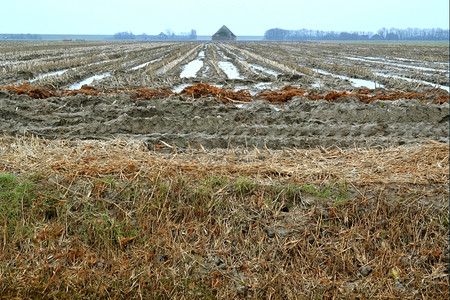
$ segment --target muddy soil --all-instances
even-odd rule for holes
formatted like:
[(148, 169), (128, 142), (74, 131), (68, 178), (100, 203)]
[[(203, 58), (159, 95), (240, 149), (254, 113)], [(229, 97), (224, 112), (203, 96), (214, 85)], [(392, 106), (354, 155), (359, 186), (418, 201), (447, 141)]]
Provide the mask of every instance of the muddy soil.
[(211, 98), (198, 99), (194, 100), (185, 96), (176, 96), (163, 99), (141, 100), (133, 100), (127, 94), (98, 96), (78, 95), (67, 97), (54, 97), (43, 100), (31, 99), (26, 95), (17, 95), (7, 91), (0, 91), (0, 132), (13, 135), (31, 134), (46, 138), (83, 139), (111, 139), (117, 137), (137, 139), (147, 142), (150, 149), (158, 148), (169, 145), (184, 149), (188, 147), (196, 148), (201, 146), (205, 148), (251, 147), (278, 149), (285, 147), (307, 148), (318, 146), (328, 147), (381, 146), (408, 144), (420, 142), (428, 139), (449, 143), (449, 104), (422, 103), (416, 100), (376, 101), (366, 104), (352, 98), (341, 99), (338, 103), (321, 100), (313, 101), (300, 97), (294, 97), (285, 105), (277, 106), (258, 100), (245, 104), (225, 104)]

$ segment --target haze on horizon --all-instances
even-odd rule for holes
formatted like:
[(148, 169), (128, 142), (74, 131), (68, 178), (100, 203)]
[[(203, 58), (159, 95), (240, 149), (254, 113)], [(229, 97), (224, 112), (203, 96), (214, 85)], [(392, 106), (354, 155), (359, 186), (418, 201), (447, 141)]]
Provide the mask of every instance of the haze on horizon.
[(227, 26), (237, 35), (264, 35), (265, 31), (272, 28), (295, 29), (307, 29), (331, 31), (368, 31), (375, 32), (381, 28), (449, 28), (449, 0), (344, 0), (340, 1), (330, 0), (307, 1), (303, 0), (215, 0), (173, 0), (159, 1), (137, 0), (80, 0), (70, 3), (59, 0), (15, 0), (2, 3), (2, 16), (0, 20), (0, 33), (65, 34), (113, 34), (117, 32), (129, 31), (135, 34), (156, 34), (169, 31), (176, 33), (188, 32), (192, 29), (196, 30), (198, 35), (211, 35), (223, 25)]

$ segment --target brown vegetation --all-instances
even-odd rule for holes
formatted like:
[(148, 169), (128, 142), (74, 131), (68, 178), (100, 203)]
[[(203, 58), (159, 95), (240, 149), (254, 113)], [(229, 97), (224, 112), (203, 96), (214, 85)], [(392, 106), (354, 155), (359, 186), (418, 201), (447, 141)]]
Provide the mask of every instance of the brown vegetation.
[(215, 87), (208, 84), (200, 83), (195, 85), (189, 86), (183, 89), (179, 94), (184, 95), (198, 99), (198, 98), (213, 97), (223, 102), (230, 102), (237, 101), (248, 102), (252, 100), (252, 97), (248, 91), (244, 90), (240, 90), (236, 92)]
[(130, 89), (126, 91), (132, 94), (131, 95), (132, 99), (151, 99), (154, 97), (161, 98), (165, 98), (170, 96), (174, 94), (173, 92), (167, 89), (161, 88), (157, 90), (154, 90), (146, 88), (139, 88), (135, 89)]
[(46, 98), (59, 96), (59, 94), (54, 92), (49, 89), (45, 87), (41, 87), (31, 86), (27, 83), (26, 82), (18, 85), (13, 84), (0, 88), (0, 90), (8, 90), (13, 92), (18, 95), (25, 94), (34, 99), (46, 99)]
[(234, 102), (247, 102), (257, 99), (262, 99), (275, 104), (285, 103), (296, 96), (305, 97), (311, 100), (317, 100), (338, 101), (339, 99), (352, 97), (358, 99), (362, 102), (367, 103), (377, 100), (417, 99), (423, 102), (433, 101), (436, 103), (444, 103), (449, 101), (449, 95), (438, 89), (428, 92), (420, 93), (408, 92), (397, 90), (375, 89), (377, 90), (359, 89), (351, 92), (343, 91), (332, 91), (322, 94), (310, 93), (308, 90), (296, 88), (288, 85), (277, 91), (266, 91), (253, 96), (246, 90), (233, 91), (215, 87), (204, 83), (200, 83), (186, 87), (178, 94), (164, 88), (160, 88), (156, 90), (145, 88), (132, 88), (109, 90), (106, 89), (100, 90), (92, 86), (84, 85), (80, 89), (72, 90), (56, 90), (50, 87), (37, 87), (31, 86), (27, 83), (23, 83), (19, 85), (10, 85), (0, 88), (0, 90), (6, 90), (14, 92), (16, 94), (25, 94), (34, 99), (45, 99), (51, 97), (61, 97), (70, 96), (78, 94), (93, 95), (112, 95), (120, 93), (129, 93), (133, 99), (145, 99), (149, 100), (155, 97), (160, 98), (165, 98), (174, 95), (185, 95), (196, 99), (208, 97), (213, 97), (225, 103)]

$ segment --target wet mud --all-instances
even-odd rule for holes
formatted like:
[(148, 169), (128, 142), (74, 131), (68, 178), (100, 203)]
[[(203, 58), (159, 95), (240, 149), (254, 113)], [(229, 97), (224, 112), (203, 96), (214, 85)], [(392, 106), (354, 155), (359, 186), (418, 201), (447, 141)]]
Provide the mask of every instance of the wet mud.
[(325, 147), (385, 146), (418, 143), (430, 140), (449, 143), (449, 103), (422, 102), (418, 100), (404, 99), (393, 101), (377, 100), (365, 103), (354, 97), (341, 97), (338, 101), (318, 100), (311, 100), (305, 97), (295, 96), (285, 103), (276, 105), (257, 99), (247, 103), (224, 103), (211, 96), (196, 99), (187, 95), (170, 96), (165, 98), (137, 99), (130, 94), (102, 95), (89, 95), (81, 94), (62, 97), (52, 97), (45, 99), (32, 99), (26, 94), (18, 95), (10, 91), (0, 91), (0, 131), (6, 134), (15, 135), (27, 134), (52, 139), (95, 139), (130, 138), (145, 141), (150, 149), (161, 148), (175, 149), (198, 148), (233, 148), (238, 147), (280, 149), (284, 147), (308, 148), (320, 146)]

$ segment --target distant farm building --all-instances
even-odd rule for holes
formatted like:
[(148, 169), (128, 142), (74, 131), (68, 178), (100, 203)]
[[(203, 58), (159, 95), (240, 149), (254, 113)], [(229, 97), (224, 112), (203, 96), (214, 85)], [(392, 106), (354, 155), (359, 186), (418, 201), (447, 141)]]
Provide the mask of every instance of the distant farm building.
[(158, 41), (159, 40), (165, 40), (169, 39), (169, 36), (166, 34), (162, 32), (157, 36)]
[(212, 40), (215, 41), (236, 41), (236, 35), (233, 34), (230, 29), (229, 29), (224, 25), (212, 36)]

